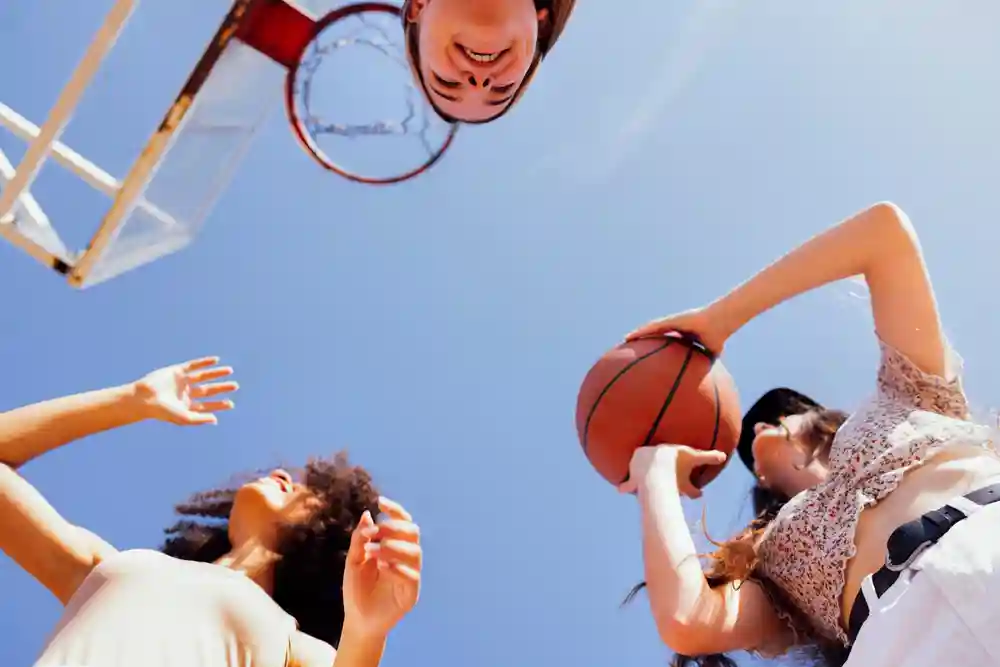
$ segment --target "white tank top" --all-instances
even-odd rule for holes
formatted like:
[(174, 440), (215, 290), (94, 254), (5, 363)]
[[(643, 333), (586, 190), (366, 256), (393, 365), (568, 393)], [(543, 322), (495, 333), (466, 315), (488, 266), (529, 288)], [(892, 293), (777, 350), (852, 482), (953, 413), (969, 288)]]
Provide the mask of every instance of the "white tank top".
[(131, 550), (117, 553), (93, 569), (68, 603), (63, 616), (51, 635), (34, 667), (286, 667), (291, 635), (296, 629), (295, 620), (278, 606), (265, 591), (242, 573), (212, 564), (180, 560), (152, 550)]

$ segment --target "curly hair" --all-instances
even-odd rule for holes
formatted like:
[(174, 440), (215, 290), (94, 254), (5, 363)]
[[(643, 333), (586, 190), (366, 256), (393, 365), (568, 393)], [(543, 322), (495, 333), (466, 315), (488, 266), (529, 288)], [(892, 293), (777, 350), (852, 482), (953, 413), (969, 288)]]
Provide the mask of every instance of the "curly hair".
[[(789, 499), (774, 491), (758, 484), (750, 491), (755, 518), (736, 536), (724, 542), (716, 542), (706, 533), (706, 538), (718, 548), (714, 553), (701, 555), (709, 561), (704, 575), (710, 588), (728, 585), (739, 586), (742, 582), (751, 581), (761, 586), (773, 606), (790, 623), (795, 636), (794, 645), (787, 650), (801, 661), (829, 667), (840, 667), (847, 661), (848, 649), (821, 636), (816, 632), (807, 616), (799, 610), (777, 585), (764, 575), (757, 554), (757, 542), (766, 529)], [(837, 429), (848, 418), (845, 412), (820, 408), (804, 412), (803, 439), (809, 451), (808, 460), (827, 459)], [(737, 667), (737, 663), (726, 654), (695, 656), (675, 654), (671, 661), (671, 667)], [(641, 583), (630, 591), (624, 603), (629, 603), (646, 585)]]
[[(273, 599), (287, 613), (295, 618), (301, 631), (337, 647), (344, 622), (343, 581), (346, 559), (352, 533), (366, 510), (374, 516), (378, 513), (378, 493), (368, 472), (363, 468), (349, 464), (347, 456), (343, 451), (330, 460), (311, 459), (302, 470), (302, 482), (320, 499), (320, 506), (306, 523), (286, 526), (280, 537), (279, 560), (275, 565)], [(215, 562), (232, 549), (228, 534), (228, 521), (238, 488), (225, 488), (198, 493), (174, 508), (182, 518), (164, 531), (167, 537), (160, 551), (170, 556), (190, 561)]]

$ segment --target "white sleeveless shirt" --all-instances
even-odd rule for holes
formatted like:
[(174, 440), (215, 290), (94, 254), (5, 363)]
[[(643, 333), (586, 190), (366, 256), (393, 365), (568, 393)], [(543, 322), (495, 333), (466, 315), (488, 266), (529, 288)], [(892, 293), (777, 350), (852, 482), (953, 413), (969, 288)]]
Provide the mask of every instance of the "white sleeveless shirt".
[(94, 568), (73, 595), (34, 667), (286, 667), (290, 642), (297, 622), (274, 602), (267, 593), (244, 574), (213, 564), (180, 560), (152, 550), (121, 551)]

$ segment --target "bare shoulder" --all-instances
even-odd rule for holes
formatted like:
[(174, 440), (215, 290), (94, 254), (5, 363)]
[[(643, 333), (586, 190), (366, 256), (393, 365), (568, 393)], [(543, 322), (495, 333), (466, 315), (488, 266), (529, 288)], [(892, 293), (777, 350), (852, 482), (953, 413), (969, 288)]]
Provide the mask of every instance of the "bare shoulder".
[(116, 552), (112, 546), (91, 532), (69, 522), (50, 505), (39, 492), (8, 466), (0, 465), (0, 525), (4, 526), (0, 534), (0, 550), (54, 594), (63, 604), (67, 603), (93, 568)]
[(288, 667), (333, 667), (337, 651), (329, 644), (297, 630), (290, 637), (290, 652)]

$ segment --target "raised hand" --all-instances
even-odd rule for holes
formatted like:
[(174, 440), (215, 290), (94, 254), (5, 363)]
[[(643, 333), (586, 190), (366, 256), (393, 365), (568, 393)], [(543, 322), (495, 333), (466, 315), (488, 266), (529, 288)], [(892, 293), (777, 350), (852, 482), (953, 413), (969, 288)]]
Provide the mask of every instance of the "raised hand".
[(376, 524), (368, 511), (364, 514), (353, 535), (347, 558), (344, 581), (345, 626), (372, 636), (385, 636), (414, 606), (419, 598), (422, 564), (422, 552), (419, 528), (410, 515), (401, 505), (386, 498), (380, 498), (378, 505), (387, 518)]
[(640, 481), (652, 468), (662, 468), (676, 478), (678, 493), (689, 498), (696, 499), (701, 497), (702, 491), (691, 481), (694, 470), (703, 466), (721, 465), (728, 459), (726, 454), (716, 450), (706, 451), (680, 445), (661, 444), (656, 446), (637, 448), (630, 462), (630, 470), (629, 479), (619, 486), (619, 492), (633, 494), (637, 492)]
[(638, 328), (626, 335), (626, 341), (665, 335), (671, 333), (679, 333), (695, 339), (714, 354), (719, 355), (732, 332), (721, 313), (709, 306), (690, 310), (656, 319)]
[(217, 381), (231, 376), (234, 370), (230, 367), (218, 366), (219, 357), (206, 357), (152, 371), (134, 384), (136, 396), (141, 403), (144, 413), (149, 417), (181, 425), (217, 424), (217, 412), (234, 408), (233, 400), (217, 398), (223, 394), (235, 391), (239, 388), (237, 383), (232, 381)]

